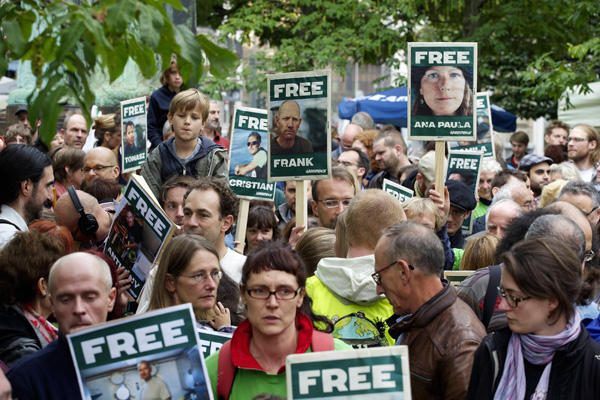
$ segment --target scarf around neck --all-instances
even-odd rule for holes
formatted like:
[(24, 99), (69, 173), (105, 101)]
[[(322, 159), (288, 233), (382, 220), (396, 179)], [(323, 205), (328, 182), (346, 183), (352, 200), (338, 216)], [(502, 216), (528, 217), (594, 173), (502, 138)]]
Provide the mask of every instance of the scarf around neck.
[(526, 382), (523, 356), (529, 362), (535, 365), (542, 365), (547, 364), (532, 396), (531, 400), (545, 400), (547, 395), (549, 379), (554, 354), (559, 347), (574, 340), (579, 336), (581, 328), (581, 319), (578, 311), (574, 309), (574, 315), (569, 321), (563, 331), (553, 336), (543, 336), (531, 334), (522, 334), (512, 333), (507, 352), (505, 367), (497, 390), (494, 396), (494, 400), (521, 400), (525, 397)]

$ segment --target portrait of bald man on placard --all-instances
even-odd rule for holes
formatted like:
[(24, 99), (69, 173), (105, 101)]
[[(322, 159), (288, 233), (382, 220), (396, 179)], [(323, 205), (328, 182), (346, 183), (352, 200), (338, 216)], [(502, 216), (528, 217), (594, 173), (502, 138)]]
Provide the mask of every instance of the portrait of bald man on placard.
[(278, 112), (274, 119), (274, 129), (276, 136), (271, 141), (271, 154), (278, 155), (304, 154), (313, 152), (313, 147), (310, 141), (297, 135), (302, 122), (300, 105), (294, 100), (287, 100), (280, 105)]

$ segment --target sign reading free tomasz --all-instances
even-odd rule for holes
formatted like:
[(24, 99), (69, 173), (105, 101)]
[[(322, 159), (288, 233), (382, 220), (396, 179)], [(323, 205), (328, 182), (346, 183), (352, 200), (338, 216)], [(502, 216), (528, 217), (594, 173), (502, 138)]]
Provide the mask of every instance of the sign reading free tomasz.
[(409, 362), (407, 346), (387, 347), (353, 350), (319, 352), (290, 355), (286, 360), (287, 396), (288, 400), (309, 399), (371, 399), (375, 400), (398, 399), (411, 399)]

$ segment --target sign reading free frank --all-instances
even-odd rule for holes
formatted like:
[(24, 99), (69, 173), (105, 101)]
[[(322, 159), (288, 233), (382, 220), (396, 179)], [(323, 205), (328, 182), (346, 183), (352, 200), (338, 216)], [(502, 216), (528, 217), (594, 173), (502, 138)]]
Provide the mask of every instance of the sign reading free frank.
[(286, 360), (287, 398), (292, 400), (307, 399), (371, 399), (375, 400), (398, 399), (411, 399), (409, 362), (407, 346), (386, 347), (354, 350), (319, 352), (290, 355)]
[(476, 137), (476, 119), (475, 96), (477, 69), (477, 43), (408, 43), (409, 84), (408, 127), (410, 140), (435, 140), (474, 141)]
[(270, 140), (269, 147), (268, 178), (269, 182), (291, 180), (322, 179), (330, 177), (331, 165), (331, 140), (330, 124), (331, 102), (331, 70), (300, 72), (268, 75), (268, 103)]

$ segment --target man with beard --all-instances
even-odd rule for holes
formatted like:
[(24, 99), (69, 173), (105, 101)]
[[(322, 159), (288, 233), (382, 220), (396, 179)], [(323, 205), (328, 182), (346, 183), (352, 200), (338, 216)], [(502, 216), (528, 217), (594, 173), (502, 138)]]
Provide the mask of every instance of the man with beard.
[(345, 167), (337, 166), (332, 168), (332, 179), (315, 180), (312, 185), (312, 199), (311, 204), (314, 216), (318, 218), (321, 226), (327, 228), (334, 229), (339, 215), (347, 208), (357, 192), (355, 184), (357, 183), (355, 176), (348, 170)]
[(534, 204), (536, 208), (540, 200), (543, 187), (549, 183), (549, 171), (550, 165), (554, 162), (549, 158), (535, 154), (531, 154), (524, 157), (519, 164), (518, 170), (526, 172), (530, 179), (531, 189), (534, 195)]
[(233, 228), (233, 224), (237, 217), (239, 200), (226, 183), (213, 177), (199, 179), (191, 185), (184, 199), (185, 203), (183, 223), (185, 233), (198, 235), (204, 237), (217, 248), (221, 269), (232, 279), (238, 283), (241, 283), (242, 270), (246, 257), (228, 248), (225, 244), (224, 238)]
[(219, 103), (215, 100), (210, 100), (209, 113), (204, 128), (201, 132), (201, 136), (205, 137), (212, 140), (215, 143), (222, 146), (227, 152), (229, 148), (229, 140), (225, 138), (220, 135), (218, 129), (220, 126), (219, 115), (220, 117), (220, 110)]
[(11, 239), (15, 232), (28, 230), (27, 224), (32, 220), (38, 218), (46, 201), (52, 201), (53, 195), (52, 187), (54, 178), (51, 160), (42, 152), (30, 146), (19, 144), (13, 144), (0, 152), (0, 185), (1, 189), (0, 194), (0, 249)]
[(373, 143), (373, 151), (375, 155), (375, 159), (379, 164), (381, 171), (372, 178), (367, 188), (372, 188), (381, 189), (383, 185), (383, 180), (388, 179), (394, 182), (398, 182), (398, 173), (402, 167), (406, 166), (411, 164), (407, 156), (407, 146), (400, 132), (393, 130), (383, 132), (376, 137)]
[(598, 144), (600, 139), (597, 131), (593, 126), (582, 124), (578, 124), (572, 128), (570, 133), (566, 140), (568, 145), (568, 158), (574, 163), (578, 170), (583, 181), (588, 182), (595, 182), (596, 170), (596, 164), (600, 159), (600, 147)]

